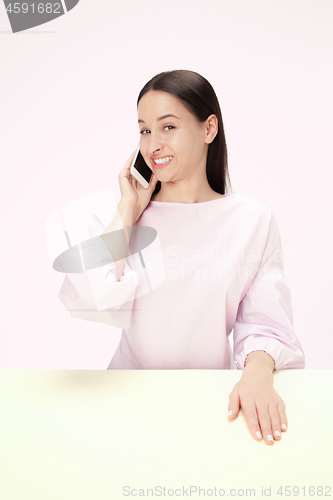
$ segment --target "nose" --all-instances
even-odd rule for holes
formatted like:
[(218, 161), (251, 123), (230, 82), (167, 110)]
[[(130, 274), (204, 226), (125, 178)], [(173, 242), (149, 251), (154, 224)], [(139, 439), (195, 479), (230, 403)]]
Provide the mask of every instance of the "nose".
[(163, 149), (164, 146), (163, 145), (159, 134), (154, 134), (151, 132), (149, 140), (149, 154), (152, 155), (160, 153)]

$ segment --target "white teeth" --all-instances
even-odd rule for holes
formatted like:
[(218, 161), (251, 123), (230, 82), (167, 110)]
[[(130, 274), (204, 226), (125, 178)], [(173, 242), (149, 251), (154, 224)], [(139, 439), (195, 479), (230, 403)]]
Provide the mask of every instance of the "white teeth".
[(155, 160), (154, 158), (154, 162), (159, 165), (160, 164), (164, 164), (170, 161), (173, 157), (167, 157), (162, 159), (157, 159)]

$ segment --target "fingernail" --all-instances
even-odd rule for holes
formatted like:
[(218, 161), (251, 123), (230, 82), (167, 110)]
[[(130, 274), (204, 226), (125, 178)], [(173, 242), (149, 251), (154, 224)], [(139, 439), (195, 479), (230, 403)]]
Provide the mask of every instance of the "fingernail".
[(256, 432), (256, 436), (260, 439), (262, 439), (261, 433), (258, 431)]
[(269, 441), (273, 441), (273, 439), (272, 435), (268, 434), (267, 437), (267, 438)]
[(276, 436), (281, 436), (280, 432), (277, 430), (275, 430), (274, 433)]
[(233, 412), (233, 410), (231, 410), (228, 412), (228, 416), (230, 416)]
[(286, 424), (282, 424), (282, 429), (286, 430), (287, 428)]

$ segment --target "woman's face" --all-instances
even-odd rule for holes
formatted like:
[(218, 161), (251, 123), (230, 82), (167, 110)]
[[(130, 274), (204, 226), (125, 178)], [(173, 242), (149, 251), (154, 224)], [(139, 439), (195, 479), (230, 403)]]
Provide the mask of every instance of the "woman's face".
[(181, 180), (190, 176), (199, 169), (206, 171), (206, 164), (208, 145), (213, 139), (218, 131), (214, 134), (209, 122), (214, 122), (215, 115), (211, 115), (205, 122), (199, 122), (195, 116), (187, 110), (180, 100), (168, 92), (151, 90), (142, 97), (138, 105), (138, 119), (140, 134), (140, 151), (145, 160), (160, 181), (164, 182)]

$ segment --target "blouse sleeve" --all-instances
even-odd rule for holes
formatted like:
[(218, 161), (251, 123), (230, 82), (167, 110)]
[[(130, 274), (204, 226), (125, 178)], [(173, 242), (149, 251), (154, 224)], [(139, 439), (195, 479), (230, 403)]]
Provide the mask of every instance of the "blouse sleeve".
[(238, 369), (244, 369), (246, 358), (250, 352), (260, 350), (267, 352), (273, 359), (275, 363), (275, 370), (295, 368), (299, 369), (304, 368), (305, 364), (304, 352), (294, 330), (292, 320), (292, 310), (290, 290), (286, 280), (283, 265), (283, 258), (279, 230), (275, 217), (272, 213), (265, 247), (258, 271), (249, 288), (239, 305), (234, 328), (234, 356)]
[(90, 221), (90, 237), (94, 237), (93, 242), (93, 248), (89, 249), (95, 260), (97, 252), (101, 266), (79, 273), (67, 273), (60, 290), (58, 297), (73, 318), (76, 318), (103, 323), (120, 328), (128, 328), (130, 325), (134, 299), (139, 280), (138, 273), (131, 268), (126, 259), (123, 274), (118, 282), (116, 278), (116, 265), (102, 237), (96, 239), (96, 234), (101, 234), (108, 225), (102, 218), (93, 214)]

